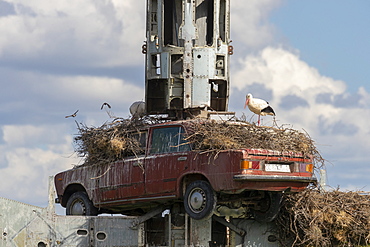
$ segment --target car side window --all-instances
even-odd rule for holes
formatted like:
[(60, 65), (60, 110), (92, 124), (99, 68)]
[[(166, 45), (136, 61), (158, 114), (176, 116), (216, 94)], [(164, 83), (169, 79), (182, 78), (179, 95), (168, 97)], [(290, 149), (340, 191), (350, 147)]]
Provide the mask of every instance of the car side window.
[(127, 136), (125, 136), (129, 142), (125, 144), (130, 148), (127, 148), (123, 149), (123, 157), (125, 157), (136, 156), (145, 154), (146, 148), (146, 144), (147, 130), (136, 130), (138, 131), (134, 131), (127, 133)]
[(147, 131), (139, 131), (132, 134), (132, 138), (134, 138), (137, 142), (143, 153), (145, 152), (146, 147), (146, 143)]
[(175, 127), (171, 127), (157, 128), (153, 129), (152, 135), (152, 139), (150, 152), (151, 154), (160, 153), (182, 152), (189, 151), (190, 147), (188, 143), (184, 139), (184, 129), (179, 126)]

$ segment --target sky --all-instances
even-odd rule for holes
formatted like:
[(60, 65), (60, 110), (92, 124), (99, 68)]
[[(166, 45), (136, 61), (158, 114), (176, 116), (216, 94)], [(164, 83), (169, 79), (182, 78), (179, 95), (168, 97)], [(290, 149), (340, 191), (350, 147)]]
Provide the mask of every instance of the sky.
[[(110, 119), (106, 111), (100, 109), (103, 102), (108, 102), (112, 107), (110, 114), (121, 117), (129, 117), (129, 107), (133, 101), (144, 100), (144, 56), (140, 51), (145, 39), (145, 1), (129, 0), (78, 0), (72, 1), (54, 0), (48, 1), (0, 0), (0, 182), (0, 196), (43, 207), (47, 205), (48, 177), (82, 162), (74, 153), (73, 138), (78, 133), (75, 121), (91, 126), (99, 126)], [(231, 0), (231, 36), (234, 53), (230, 59), (231, 81), (229, 110), (256, 123), (257, 117), (243, 108), (246, 94), (251, 93), (256, 97), (268, 100), (277, 114), (276, 120), (279, 125), (306, 131), (315, 142), (322, 156), (326, 161), (328, 187), (344, 190), (359, 190), (370, 191), (370, 128), (370, 86), (368, 72), (370, 65), (370, 34), (368, 30), (370, 2), (365, 0), (340, 1), (246, 0)], [(272, 125), (272, 118), (268, 115), (262, 119), (264, 125)], [(64, 118), (78, 110), (76, 118)]]

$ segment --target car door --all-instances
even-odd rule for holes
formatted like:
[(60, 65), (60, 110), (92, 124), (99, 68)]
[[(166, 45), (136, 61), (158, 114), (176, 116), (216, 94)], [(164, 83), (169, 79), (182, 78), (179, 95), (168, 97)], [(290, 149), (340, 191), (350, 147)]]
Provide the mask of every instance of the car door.
[(145, 190), (148, 195), (156, 195), (166, 197), (173, 197), (175, 193), (177, 185), (177, 179), (184, 170), (188, 161), (188, 153), (190, 150), (190, 146), (184, 139), (184, 130), (182, 126), (168, 126), (162, 127), (152, 128), (151, 133), (148, 154), (145, 160)]
[[(122, 202), (123, 203), (130, 201), (131, 198), (140, 197), (145, 194), (144, 177), (144, 162), (145, 154), (139, 154), (137, 155), (133, 155), (126, 157), (122, 160), (107, 165), (100, 171), (100, 175), (93, 179), (99, 180), (100, 199), (102, 203), (101, 204)], [(143, 148), (146, 148), (146, 132), (135, 133), (138, 135), (131, 138), (137, 138)]]

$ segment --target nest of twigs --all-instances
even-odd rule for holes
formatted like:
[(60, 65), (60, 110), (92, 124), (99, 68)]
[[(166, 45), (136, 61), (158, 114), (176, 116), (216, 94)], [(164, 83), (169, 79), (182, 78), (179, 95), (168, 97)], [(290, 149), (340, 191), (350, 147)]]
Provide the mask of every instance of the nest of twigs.
[(114, 122), (105, 123), (99, 127), (89, 127), (83, 124), (77, 124), (79, 132), (74, 139), (75, 145), (75, 150), (79, 156), (85, 158), (83, 165), (89, 165), (113, 162), (127, 156), (136, 156), (145, 153), (145, 147), (140, 143), (140, 139), (136, 137), (141, 133), (141, 131), (149, 125), (160, 122), (150, 119), (133, 120), (127, 119), (116, 119)]
[(327, 192), (322, 192), (313, 189), (309, 189), (300, 193), (285, 195), (281, 210), (276, 222), (281, 242), (285, 246), (316, 246), (320, 247), (343, 246), (368, 246), (370, 243), (370, 195), (357, 192), (342, 192), (338, 190)]
[[(192, 150), (199, 152), (206, 152), (245, 148), (254, 149), (266, 149), (283, 152), (285, 151), (302, 153), (304, 155), (313, 155), (316, 164), (323, 164), (323, 160), (316, 148), (313, 141), (307, 133), (298, 131), (290, 128), (278, 128), (258, 126), (244, 121), (218, 121), (202, 120), (198, 120), (186, 121), (187, 129), (187, 136), (183, 137), (192, 146)], [(134, 135), (153, 124), (160, 122), (147, 119), (136, 120), (122, 119), (121, 121), (110, 123), (106, 123), (100, 127), (88, 127), (84, 125), (78, 125), (79, 134), (75, 137), (76, 151), (81, 157), (85, 157), (85, 164), (94, 164), (102, 162), (111, 162), (122, 158), (126, 156), (143, 154), (145, 151), (143, 145), (142, 146)]]
[(265, 149), (284, 152), (285, 151), (296, 152), (316, 156), (319, 161), (321, 158), (314, 144), (314, 142), (306, 132), (301, 132), (297, 130), (289, 128), (278, 128), (263, 126), (257, 126), (245, 121), (237, 121), (233, 122), (223, 121), (208, 121), (205, 123), (201, 121), (192, 122), (191, 128), (193, 133), (187, 138), (193, 145), (193, 150), (203, 151), (204, 150), (221, 150), (246, 148)]

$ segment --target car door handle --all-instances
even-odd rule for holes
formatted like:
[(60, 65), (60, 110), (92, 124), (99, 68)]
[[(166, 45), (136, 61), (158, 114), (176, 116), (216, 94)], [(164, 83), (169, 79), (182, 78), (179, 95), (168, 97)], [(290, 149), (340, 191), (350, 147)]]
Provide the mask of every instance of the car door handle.
[(187, 159), (187, 157), (185, 156), (181, 157), (180, 157), (176, 160), (181, 161), (186, 161)]

